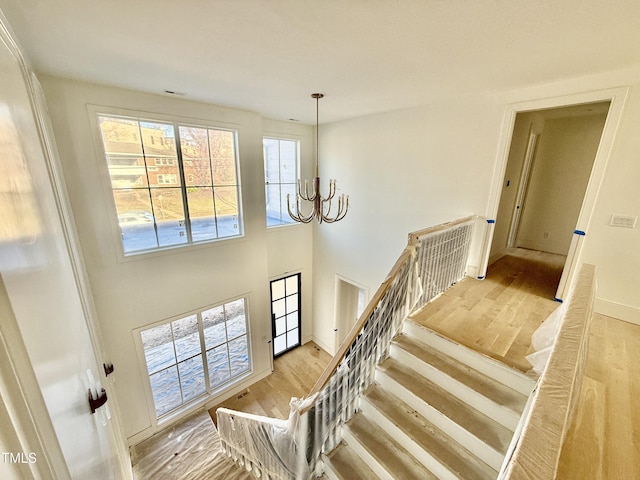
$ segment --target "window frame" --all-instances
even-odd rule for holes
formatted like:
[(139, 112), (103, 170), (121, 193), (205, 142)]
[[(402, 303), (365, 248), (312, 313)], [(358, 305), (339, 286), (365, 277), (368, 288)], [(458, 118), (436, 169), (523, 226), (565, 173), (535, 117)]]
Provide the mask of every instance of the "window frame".
[[(253, 357), (251, 335), (251, 325), (249, 307), (250, 300), (249, 295), (245, 294), (199, 308), (137, 328), (132, 331), (141, 374), (144, 379), (142, 383), (145, 391), (145, 397), (150, 420), (157, 426), (167, 423), (193, 409), (204, 405), (214, 397), (231, 388), (243, 381), (254, 373)], [(200, 351), (188, 359), (201, 355), (203, 366), (203, 379), (205, 383), (205, 388), (204, 392), (159, 415), (157, 415), (151, 380), (152, 373), (149, 373), (145, 350), (142, 338), (142, 332), (167, 325), (179, 320), (185, 319), (193, 315), (197, 316)], [(228, 345), (230, 340), (211, 348), (207, 348), (205, 344), (204, 330), (202, 316), (203, 312), (232, 303), (242, 299), (244, 303), (245, 333), (230, 339), (235, 340), (245, 335), (247, 344), (248, 369), (229, 379), (212, 387), (210, 383), (210, 377), (208, 366), (207, 352), (222, 345)], [(178, 360), (176, 354), (175, 363), (158, 370), (154, 374), (177, 365), (189, 359)], [(175, 340), (172, 340), (171, 345), (175, 346)], [(182, 396), (182, 385), (180, 387)]]
[[(113, 233), (112, 237), (118, 253), (119, 261), (128, 261), (144, 256), (162, 255), (176, 250), (201, 248), (213, 245), (220, 242), (230, 242), (241, 241), (245, 236), (245, 223), (243, 203), (243, 194), (241, 170), (241, 154), (239, 146), (240, 128), (238, 124), (190, 118), (153, 112), (146, 112), (121, 108), (96, 105), (87, 105), (92, 127), (96, 154), (104, 190), (108, 211), (108, 222)], [(109, 117), (117, 117), (127, 120), (156, 123), (169, 124), (173, 125), (176, 141), (176, 168), (178, 169), (180, 185), (175, 187), (180, 189), (185, 215), (184, 224), (189, 225), (188, 219), (187, 190), (186, 178), (179, 141), (180, 127), (209, 129), (232, 132), (235, 152), (235, 166), (236, 182), (238, 235), (219, 237), (195, 241), (189, 232), (187, 242), (168, 245), (163, 245), (145, 249), (126, 251), (122, 238), (122, 231), (119, 224), (117, 208), (101, 129), (99, 119), (101, 115)], [(157, 165), (152, 161), (148, 166), (149, 171), (154, 171), (165, 165)], [(135, 140), (142, 142), (141, 138)], [(212, 218), (217, 219), (217, 215)]]
[[(267, 190), (269, 185), (288, 185), (288, 183), (278, 182), (268, 182), (266, 149), (264, 144), (265, 140), (288, 141), (295, 142), (296, 146), (296, 159), (295, 163), (296, 167), (294, 186), (294, 192), (297, 187), (297, 182), (300, 181), (302, 137), (294, 135), (285, 135), (266, 132), (263, 132), (262, 138), (263, 152), (263, 166), (265, 181), (265, 220), (268, 229), (274, 229), (299, 225), (299, 223), (290, 218), (287, 211), (281, 212), (281, 222), (269, 225), (269, 217), (267, 213)], [(283, 197), (281, 192), (281, 206), (286, 202), (286, 196)], [(278, 175), (280, 181), (282, 176), (279, 162)], [(282, 218), (286, 218), (291, 221), (283, 222)]]

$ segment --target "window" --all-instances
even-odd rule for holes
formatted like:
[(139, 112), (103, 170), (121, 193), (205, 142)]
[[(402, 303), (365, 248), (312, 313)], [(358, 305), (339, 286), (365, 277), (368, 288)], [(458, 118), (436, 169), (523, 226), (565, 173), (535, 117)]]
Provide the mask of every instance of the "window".
[[(174, 159), (160, 158), (156, 158), (155, 161), (155, 165), (162, 165), (173, 166), (175, 165), (175, 161)], [(151, 143), (154, 144), (154, 142)], [(153, 136), (152, 139), (153, 141)]]
[(242, 220), (240, 212), (240, 189), (235, 131), (134, 118), (98, 114), (98, 120), (110, 176), (112, 191), (119, 222), (124, 253), (128, 254), (242, 235)]
[(140, 334), (155, 407), (156, 416), (160, 417), (228, 383), (250, 371), (248, 331), (245, 299), (240, 299), (203, 310), (155, 327), (142, 330)]
[(177, 176), (174, 174), (158, 174), (157, 177), (157, 182), (159, 185), (162, 184), (177, 184)]
[(288, 214), (287, 201), (287, 194), (291, 194), (291, 202), (295, 201), (296, 189), (296, 184), (298, 177), (298, 160), (299, 142), (295, 140), (263, 138), (263, 146), (265, 167), (266, 191), (266, 208), (267, 226), (270, 227), (295, 223)]

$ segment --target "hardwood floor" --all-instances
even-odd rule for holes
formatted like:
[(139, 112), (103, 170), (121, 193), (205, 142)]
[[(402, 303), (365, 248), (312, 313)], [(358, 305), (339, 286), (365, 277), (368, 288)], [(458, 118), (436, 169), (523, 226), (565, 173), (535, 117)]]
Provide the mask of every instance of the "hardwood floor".
[(482, 282), (468, 277), (452, 287), (413, 316), (414, 320), (466, 346), (491, 356), (525, 372), (532, 368), (525, 358), (530, 351), (532, 333), (559, 305), (554, 298), (562, 271), (564, 256), (512, 249), (511, 254), (503, 257), (489, 267), (486, 277)]
[(590, 341), (584, 380), (572, 425), (567, 435), (560, 459), (557, 480), (578, 480), (640, 479), (640, 410), (637, 405), (640, 394), (640, 326), (600, 315), (595, 315), (591, 326)]
[[(561, 455), (557, 478), (563, 480), (580, 480), (640, 479), (640, 411), (637, 407), (637, 400), (640, 396), (640, 327), (595, 314), (592, 324), (587, 364), (580, 397)], [(417, 321), (459, 342), (503, 361), (526, 372), (531, 368), (524, 358), (530, 350), (530, 335), (558, 305), (553, 299), (562, 268), (563, 257), (527, 252), (516, 251), (492, 265), (485, 280), (465, 279), (438, 298), (415, 316)], [(283, 418), (288, 417), (290, 396), (305, 396), (331, 357), (311, 342), (275, 360), (275, 373), (255, 384), (237, 398), (233, 398), (219, 405), (261, 415)], [(209, 411), (215, 420), (215, 408)]]
[(273, 374), (254, 384), (243, 392), (225, 401), (208, 411), (216, 423), (215, 409), (223, 407), (269, 417), (285, 419), (289, 417), (289, 404), (291, 397), (303, 397), (307, 395), (330, 360), (330, 355), (311, 341), (301, 346), (288, 352), (274, 360), (274, 370)]

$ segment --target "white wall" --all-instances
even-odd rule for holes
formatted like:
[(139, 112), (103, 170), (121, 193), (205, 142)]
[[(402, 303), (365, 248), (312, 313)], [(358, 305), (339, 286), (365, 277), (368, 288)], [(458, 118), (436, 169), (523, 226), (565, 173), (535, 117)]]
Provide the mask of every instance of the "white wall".
[(638, 183), (640, 179), (640, 162), (637, 157), (640, 150), (640, 136), (638, 132), (640, 124), (640, 80), (636, 78), (629, 93), (605, 177), (599, 195), (595, 210), (586, 236), (583, 257), (583, 261), (597, 265), (598, 291), (596, 306), (597, 311), (640, 324), (640, 234), (640, 223), (633, 229), (609, 226), (612, 214), (620, 214), (636, 216), (640, 215), (640, 196), (638, 192)]
[(592, 218), (585, 218), (587, 232), (582, 260), (597, 265), (599, 284), (597, 309), (630, 321), (640, 321), (640, 228), (628, 229), (608, 227), (611, 213), (640, 215), (640, 196), (636, 194), (640, 170), (637, 154), (640, 149), (640, 136), (636, 131), (640, 121), (640, 70), (631, 69), (483, 96), (444, 99), (441, 103), (412, 109), (364, 117), (320, 127), (321, 178), (335, 177), (342, 191), (351, 195), (351, 212), (340, 224), (318, 226), (314, 232), (314, 333), (318, 342), (327, 348), (331, 345), (334, 308), (334, 278), (337, 273), (351, 278), (375, 290), (405, 245), (407, 232), (471, 214), (478, 214), (496, 218), (504, 170), (504, 148), (508, 149), (513, 119), (509, 116), (513, 105), (547, 98), (551, 104), (561, 105), (563, 96), (630, 85), (630, 93), (625, 105), (619, 126), (609, 123), (615, 135)]
[[(286, 250), (284, 246), (297, 244), (308, 237), (307, 228), (294, 227), (267, 234), (265, 215), (262, 142), (263, 128), (262, 118), (258, 114), (156, 95), (147, 94), (43, 76), (42, 81), (48, 103), (93, 291), (100, 324), (103, 330), (108, 360), (114, 364), (118, 400), (127, 407), (122, 414), (127, 436), (133, 442), (150, 435), (157, 428), (152, 404), (145, 394), (146, 371), (136, 355), (134, 329), (241, 295), (248, 296), (254, 373), (238, 389), (270, 373), (270, 353), (268, 340), (271, 336), (268, 283), (269, 277), (290, 270), (306, 270), (308, 278), (311, 266), (298, 247)], [(123, 259), (118, 254), (118, 228), (110, 207), (111, 197), (106, 164), (97, 146), (88, 104), (128, 109), (220, 123), (238, 129), (238, 135), (245, 237)], [(295, 132), (306, 139), (311, 136), (311, 128), (297, 125)], [(268, 122), (269, 130), (287, 130), (286, 123)], [(209, 399), (208, 405), (216, 404), (230, 393), (226, 392)]]
[(473, 214), (484, 214), (496, 151), (496, 139), (499, 135), (503, 108), (486, 98), (464, 97), (422, 107), (359, 118), (334, 124), (320, 126), (320, 175), (325, 189), (329, 178), (337, 178), (339, 191), (350, 195), (350, 210), (345, 219), (335, 224), (315, 226), (314, 235), (314, 335), (323, 348), (333, 351), (335, 275), (339, 274), (368, 287), (372, 296), (405, 246), (409, 232)]

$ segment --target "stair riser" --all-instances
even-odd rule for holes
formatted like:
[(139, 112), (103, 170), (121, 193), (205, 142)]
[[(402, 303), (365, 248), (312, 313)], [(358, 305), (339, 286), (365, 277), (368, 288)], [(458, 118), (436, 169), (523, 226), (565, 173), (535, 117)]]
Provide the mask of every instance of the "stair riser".
[(415, 338), (429, 346), (457, 360), (527, 396), (531, 393), (535, 385), (535, 381), (522, 373), (500, 363), (486, 356), (469, 349), (418, 325), (418, 324), (408, 320), (403, 323), (403, 332)]
[(441, 412), (431, 406), (415, 395), (388, 375), (378, 369), (376, 372), (376, 382), (389, 391), (393, 392), (397, 397), (419, 413), (450, 437), (483, 461), (496, 470), (499, 470), (503, 461), (503, 455), (479, 439), (449, 418)]
[(459, 477), (450, 471), (435, 458), (425, 451), (372, 404), (365, 397), (361, 403), (362, 413), (370, 420), (374, 422), (388, 433), (429, 470), (441, 480), (460, 480)]
[(504, 406), (500, 405), (472, 389), (466, 385), (456, 380), (429, 364), (421, 360), (405, 350), (397, 346), (392, 344), (390, 352), (392, 357), (444, 389), (462, 401), (483, 413), (509, 429), (513, 431), (516, 427), (519, 421), (519, 415), (515, 412)]
[(358, 440), (356, 436), (353, 435), (347, 425), (343, 430), (343, 439), (357, 454), (360, 458), (364, 460), (374, 473), (382, 480), (396, 480), (369, 452)]

